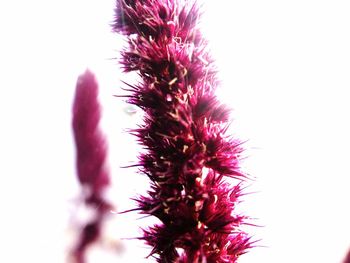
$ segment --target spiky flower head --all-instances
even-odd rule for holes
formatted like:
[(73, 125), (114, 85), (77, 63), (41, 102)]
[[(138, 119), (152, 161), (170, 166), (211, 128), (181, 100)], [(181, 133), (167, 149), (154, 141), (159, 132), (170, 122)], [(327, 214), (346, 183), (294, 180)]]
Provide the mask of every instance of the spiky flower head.
[[(233, 262), (252, 245), (249, 236), (239, 229), (247, 217), (235, 213), (241, 192), (241, 181), (244, 177), (239, 168), (239, 160), (242, 150), (240, 142), (226, 134), (229, 118), (229, 109), (218, 101), (214, 91), (219, 84), (216, 77), (216, 69), (207, 47), (207, 42), (201, 35), (198, 25), (200, 13), (196, 3), (177, 0), (117, 0), (114, 30), (128, 36), (128, 46), (122, 53), (121, 64), (126, 72), (137, 71), (142, 79), (138, 84), (128, 84), (128, 101), (144, 110), (144, 123), (133, 132), (147, 151), (139, 156), (140, 171), (149, 177), (151, 185), (148, 195), (137, 198), (138, 209), (144, 214), (156, 217), (162, 222), (145, 230), (142, 239), (153, 248), (151, 253), (159, 262), (214, 263)], [(230, 184), (224, 179), (228, 177), (234, 178), (238, 184)]]

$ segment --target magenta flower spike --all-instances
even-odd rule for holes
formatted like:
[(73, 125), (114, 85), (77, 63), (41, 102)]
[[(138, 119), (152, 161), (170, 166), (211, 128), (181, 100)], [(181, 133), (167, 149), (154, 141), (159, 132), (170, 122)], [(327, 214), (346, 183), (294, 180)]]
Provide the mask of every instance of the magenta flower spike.
[(97, 99), (98, 95), (98, 86), (93, 74), (88, 70), (81, 76), (80, 76), (77, 83), (75, 97), (73, 105), (73, 119), (72, 123), (74, 136), (76, 144), (76, 154), (77, 176), (82, 188), (82, 192), (85, 204), (89, 207), (94, 210), (95, 214), (94, 218), (82, 228), (79, 239), (72, 253), (75, 262), (80, 263), (86, 262), (85, 255), (87, 248), (99, 238), (104, 217), (112, 207), (103, 197), (103, 193), (110, 182), (109, 175), (105, 167), (105, 161), (107, 153), (106, 144), (104, 137), (98, 128), (101, 112), (99, 104)]
[[(241, 185), (246, 176), (239, 170), (239, 158), (242, 151), (241, 142), (225, 134), (229, 124), (229, 109), (218, 101), (215, 91), (219, 83), (216, 77), (216, 68), (207, 49), (207, 43), (201, 35), (198, 25), (200, 14), (197, 4), (178, 0), (117, 0), (116, 14), (113, 30), (127, 36), (128, 46), (122, 53), (121, 63), (125, 72), (137, 71), (142, 80), (136, 85), (128, 84), (128, 101), (144, 110), (144, 123), (132, 132), (137, 136), (138, 140), (147, 150), (139, 156), (140, 172), (150, 178), (151, 186), (147, 195), (136, 199), (140, 213), (156, 217), (162, 222), (145, 230), (142, 238), (152, 249), (151, 255), (159, 262), (164, 263), (180, 262), (185, 263), (215, 263), (234, 262), (253, 245), (249, 236), (239, 228), (247, 218), (234, 211), (242, 193)], [(227, 178), (235, 178), (236, 185), (228, 182)]]
[(343, 263), (350, 263), (350, 250), (349, 250), (345, 258)]

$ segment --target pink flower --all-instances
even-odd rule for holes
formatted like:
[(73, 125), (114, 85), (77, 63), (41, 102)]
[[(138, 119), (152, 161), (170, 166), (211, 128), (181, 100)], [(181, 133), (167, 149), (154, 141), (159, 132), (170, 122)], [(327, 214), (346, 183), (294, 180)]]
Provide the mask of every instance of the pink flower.
[(82, 192), (85, 204), (95, 210), (95, 217), (89, 223), (82, 227), (80, 237), (72, 253), (77, 263), (85, 263), (85, 253), (88, 247), (99, 238), (104, 217), (112, 206), (103, 198), (103, 193), (110, 182), (109, 174), (105, 168), (105, 161), (107, 153), (106, 143), (104, 138), (98, 127), (101, 113), (100, 107), (97, 99), (98, 95), (98, 86), (94, 76), (88, 69), (82, 76), (80, 76), (77, 83), (75, 97), (73, 105), (73, 119), (72, 124), (76, 145), (77, 159), (77, 176), (82, 188)]
[(72, 123), (76, 145), (77, 161), (77, 171), (79, 182), (83, 185), (91, 189), (95, 194), (99, 194), (109, 183), (109, 176), (104, 166), (104, 162), (107, 154), (105, 140), (98, 128), (101, 112), (99, 104), (97, 100), (98, 92), (98, 86), (94, 76), (88, 69), (78, 80), (73, 107), (73, 119)]
[[(151, 187), (147, 195), (137, 199), (138, 209), (141, 213), (157, 217), (162, 223), (145, 230), (142, 239), (152, 247), (152, 255), (160, 262), (205, 263), (236, 262), (237, 258), (252, 246), (249, 236), (238, 228), (245, 222), (246, 218), (234, 212), (241, 193), (241, 182), (245, 176), (239, 170), (239, 159), (242, 151), (241, 142), (225, 134), (228, 126), (229, 109), (218, 101), (215, 91), (219, 83), (216, 78), (216, 69), (212, 59), (206, 48), (206, 41), (202, 37), (198, 27), (199, 11), (196, 4), (188, 4), (179, 0), (118, 0), (114, 30), (128, 36), (128, 46), (122, 53), (121, 63), (125, 71), (138, 71), (142, 81), (136, 85), (128, 84), (130, 93), (128, 101), (144, 110), (145, 114), (143, 125), (133, 131), (139, 142), (148, 150), (139, 157), (140, 172), (150, 177)], [(235, 178), (238, 183), (233, 186), (225, 181), (225, 177)]]
[(347, 255), (346, 258), (345, 258), (343, 263), (350, 263), (350, 250), (349, 250)]

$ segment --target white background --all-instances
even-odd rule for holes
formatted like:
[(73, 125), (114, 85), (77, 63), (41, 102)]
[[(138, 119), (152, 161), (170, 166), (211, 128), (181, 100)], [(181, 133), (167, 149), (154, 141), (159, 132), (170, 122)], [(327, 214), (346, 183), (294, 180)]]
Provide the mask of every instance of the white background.
[[(202, 29), (210, 40), (213, 53), (217, 60), (223, 84), (218, 91), (219, 97), (234, 109), (232, 130), (241, 140), (249, 139), (245, 169), (257, 179), (248, 190), (259, 192), (248, 196), (241, 208), (265, 227), (249, 229), (264, 247), (256, 248), (241, 258), (241, 263), (266, 262), (272, 263), (313, 262), (323, 263), (340, 262), (350, 245), (349, 178), (350, 135), (349, 114), (350, 110), (348, 90), (350, 86), (350, 5), (348, 1), (333, 0), (255, 1), (208, 1)], [(0, 1), (0, 8), (0, 203), (1, 213), (0, 222), (1, 262), (65, 262), (65, 251), (73, 234), (69, 225), (71, 212), (75, 209), (74, 202), (78, 195), (74, 163), (75, 154), (70, 125), (72, 100), (77, 76), (89, 67), (95, 72), (101, 87), (101, 101), (104, 106), (103, 130), (109, 137), (109, 163), (114, 182), (110, 198), (116, 201), (118, 210), (128, 209), (132, 203), (127, 199), (146, 188), (145, 180), (133, 170), (118, 167), (135, 162), (138, 149), (133, 138), (124, 131), (126, 127), (134, 127), (139, 120), (140, 112), (130, 116), (125, 113), (126, 104), (111, 95), (121, 93), (120, 79), (133, 80), (130, 76), (121, 75), (115, 59), (123, 43), (120, 37), (110, 33), (109, 24), (112, 20), (114, 1), (80, 0), (34, 1)], [(111, 216), (109, 238), (133, 237), (138, 234), (137, 225), (146, 224), (141, 220), (134, 220), (135, 215)], [(125, 252), (122, 258), (106, 257), (104, 262), (146, 262), (143, 258), (149, 253), (140, 242), (124, 240)], [(98, 262), (104, 256), (102, 252), (91, 252), (91, 262)]]

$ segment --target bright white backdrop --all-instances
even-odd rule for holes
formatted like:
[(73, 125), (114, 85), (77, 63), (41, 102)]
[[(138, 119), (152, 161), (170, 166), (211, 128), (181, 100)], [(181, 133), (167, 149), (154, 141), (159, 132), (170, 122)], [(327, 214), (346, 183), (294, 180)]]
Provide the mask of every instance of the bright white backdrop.
[[(259, 192), (250, 196), (242, 206), (246, 213), (258, 218), (257, 223), (266, 226), (258, 229), (248, 229), (267, 247), (255, 249), (242, 258), (241, 263), (260, 262), (278, 263), (307, 262), (340, 262), (350, 244), (349, 179), (350, 134), (349, 115), (350, 110), (348, 90), (350, 86), (350, 4), (346, 1), (335, 0), (257, 1), (222, 1), (206, 1), (207, 9), (203, 22), (203, 30), (210, 40), (213, 53), (217, 59), (223, 84), (218, 93), (222, 100), (234, 107), (232, 131), (240, 138), (249, 139), (245, 169), (257, 178), (250, 189)], [(103, 128), (109, 139), (110, 156), (109, 162), (115, 185), (109, 196), (117, 202), (118, 211), (131, 207), (128, 198), (145, 188), (145, 180), (133, 171), (118, 168), (136, 160), (137, 147), (132, 137), (123, 132), (125, 128), (134, 126), (139, 120), (139, 113), (132, 116), (125, 114), (125, 104), (111, 95), (120, 93), (120, 79), (132, 77), (122, 77), (114, 59), (123, 44), (120, 37), (111, 34), (109, 26), (113, 13), (113, 1), (46, 1), (0, 1), (0, 8), (0, 172), (1, 176), (0, 193), (1, 216), (0, 221), (1, 262), (64, 262), (69, 233), (68, 225), (70, 210), (74, 208), (70, 200), (77, 196), (78, 187), (75, 180), (74, 147), (70, 128), (71, 106), (76, 78), (88, 66), (95, 72), (101, 86), (101, 101), (104, 106)], [(133, 215), (113, 217), (109, 233), (111, 237), (136, 236), (138, 231)], [(132, 241), (125, 241), (125, 255), (119, 262), (146, 262), (143, 258), (147, 253), (142, 244)], [(100, 261), (103, 255), (96, 252), (91, 254), (92, 262)], [(103, 262), (117, 262), (111, 255)]]

